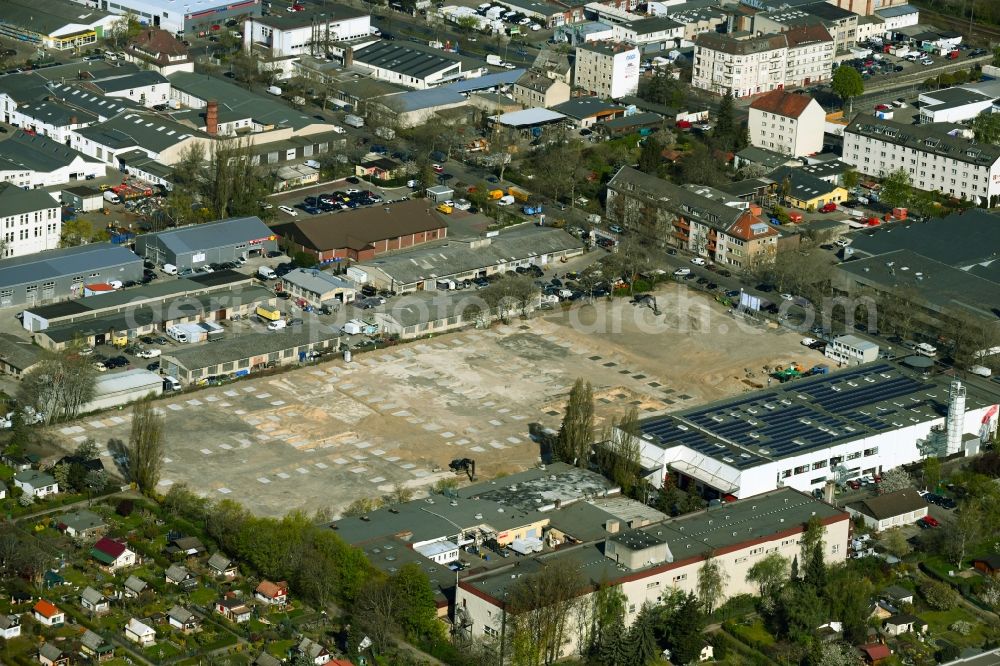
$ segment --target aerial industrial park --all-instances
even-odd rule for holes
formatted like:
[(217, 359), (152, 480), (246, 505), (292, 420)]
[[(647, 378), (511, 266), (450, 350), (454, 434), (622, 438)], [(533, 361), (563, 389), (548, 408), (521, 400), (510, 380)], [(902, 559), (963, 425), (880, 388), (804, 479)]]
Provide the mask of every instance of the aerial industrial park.
[(537, 666), (1000, 664), (1000, 8), (982, 0), (470, 1), (174, 0), (0, 2), (0, 498), (0, 662), (15, 664), (334, 666), (362, 665)]

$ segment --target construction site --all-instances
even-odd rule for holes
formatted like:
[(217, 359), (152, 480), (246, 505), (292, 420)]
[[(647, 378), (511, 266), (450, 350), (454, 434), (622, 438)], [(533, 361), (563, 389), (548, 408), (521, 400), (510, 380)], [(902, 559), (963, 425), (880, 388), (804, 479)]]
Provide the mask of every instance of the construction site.
[[(559, 428), (570, 387), (579, 377), (593, 385), (597, 432), (633, 407), (644, 417), (680, 409), (763, 386), (771, 369), (795, 362), (809, 368), (822, 360), (818, 352), (801, 347), (796, 333), (737, 325), (722, 307), (703, 295), (669, 287), (657, 295), (659, 312), (619, 299), (484, 330), (468, 330), (355, 356), (350, 363), (339, 358), (273, 375), (164, 396), (156, 404), (166, 421), (167, 448), (160, 490), (180, 482), (206, 497), (235, 499), (257, 513), (278, 516), (294, 509), (339, 511), (356, 498), (381, 496), (401, 485), (418, 491), (442, 478), (467, 479), (469, 465), (448, 466), (468, 458), (480, 480), (538, 465), (540, 450), (529, 434), (529, 426)], [(127, 409), (53, 427), (53, 434), (67, 449), (91, 436), (104, 448), (110, 438), (129, 439), (130, 413)]]

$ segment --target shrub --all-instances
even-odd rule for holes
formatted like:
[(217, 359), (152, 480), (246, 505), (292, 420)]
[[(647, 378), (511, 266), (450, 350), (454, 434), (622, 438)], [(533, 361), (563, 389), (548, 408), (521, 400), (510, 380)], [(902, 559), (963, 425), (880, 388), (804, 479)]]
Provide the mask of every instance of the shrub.
[(949, 629), (962, 636), (967, 636), (971, 633), (972, 629), (972, 624), (963, 620), (959, 620), (950, 625)]
[(945, 583), (933, 580), (927, 580), (920, 585), (920, 592), (929, 606), (936, 610), (947, 610), (957, 605), (959, 601), (959, 596), (951, 586)]

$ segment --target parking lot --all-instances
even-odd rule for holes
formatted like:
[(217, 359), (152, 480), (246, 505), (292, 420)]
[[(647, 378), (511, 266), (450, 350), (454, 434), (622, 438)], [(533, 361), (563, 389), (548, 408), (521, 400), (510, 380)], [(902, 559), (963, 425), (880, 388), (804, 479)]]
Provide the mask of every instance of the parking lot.
[[(527, 435), (529, 422), (558, 427), (571, 383), (579, 376), (593, 383), (598, 427), (635, 406), (643, 416), (678, 409), (747, 390), (754, 385), (745, 370), (796, 359), (808, 364), (818, 360), (818, 353), (799, 347), (797, 336), (735, 326), (719, 305), (673, 284), (659, 294), (661, 315), (619, 299), (602, 308), (592, 306), (487, 330), (471, 330), (365, 354), (350, 364), (338, 359), (276, 375), (164, 396), (157, 405), (166, 418), (167, 452), (162, 481), (164, 490), (172, 483), (186, 483), (197, 492), (217, 498), (230, 497), (265, 515), (281, 515), (292, 509), (342, 508), (354, 498), (384, 494), (397, 483), (417, 488), (453, 474), (446, 465), (457, 456), (476, 459), (478, 472), (486, 478), (536, 465), (540, 451)], [(68, 449), (89, 436), (104, 444), (111, 438), (128, 439), (130, 412), (125, 410), (54, 427), (52, 435)]]

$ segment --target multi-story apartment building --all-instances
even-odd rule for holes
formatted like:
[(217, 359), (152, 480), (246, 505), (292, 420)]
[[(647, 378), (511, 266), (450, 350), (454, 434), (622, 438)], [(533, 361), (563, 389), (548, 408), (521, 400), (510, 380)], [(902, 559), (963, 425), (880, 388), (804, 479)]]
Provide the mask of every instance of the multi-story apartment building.
[(843, 161), (853, 166), (861, 173), (872, 176), (881, 177), (901, 168), (909, 174), (912, 185), (919, 189), (939, 192), (974, 202), (978, 206), (991, 207), (1000, 203), (1000, 147), (987, 143), (978, 143), (948, 134), (946, 130), (935, 124), (911, 125), (860, 115), (844, 131)]
[(867, 16), (884, 9), (902, 6), (906, 6), (909, 0), (827, 0), (828, 3), (855, 13), (862, 16)]
[(857, 14), (825, 2), (816, 2), (810, 4), (757, 13), (753, 18), (752, 25), (755, 32), (776, 33), (813, 25), (821, 25), (826, 28), (833, 39), (835, 50), (844, 50), (854, 46), (857, 41), (857, 34), (859, 19)]
[[(787, 487), (754, 497), (634, 529), (621, 528), (618, 520), (605, 521), (606, 534), (602, 539), (575, 546), (564, 546), (556, 552), (521, 558), (513, 564), (459, 581), (455, 593), (454, 627), (468, 637), (493, 637), (502, 656), (512, 652), (511, 628), (518, 622), (505, 597), (521, 575), (544, 572), (546, 568), (566, 560), (585, 577), (580, 587), (580, 605), (588, 603), (595, 590), (612, 585), (624, 596), (626, 626), (633, 623), (645, 603), (657, 604), (674, 591), (697, 593), (699, 573), (707, 560), (712, 559), (727, 573), (718, 601), (740, 594), (754, 594), (758, 590), (746, 579), (749, 568), (766, 556), (776, 552), (790, 561), (802, 558), (803, 536), (808, 522), (817, 520), (822, 529), (823, 559), (832, 564), (846, 560), (850, 523), (847, 512)], [(578, 624), (583, 614), (568, 612), (563, 644), (555, 647), (561, 657), (574, 654), (588, 628)]]
[(548, 108), (569, 101), (571, 92), (570, 86), (562, 80), (555, 78), (551, 78), (540, 72), (530, 70), (519, 77), (512, 87), (511, 96), (515, 102), (527, 108), (534, 107)]
[(825, 27), (819, 24), (794, 28), (784, 33), (788, 43), (784, 84), (786, 88), (811, 85), (831, 77), (833, 59), (836, 52), (833, 38)]
[(577, 46), (574, 69), (574, 87), (603, 98), (616, 99), (636, 93), (638, 89), (640, 58), (639, 50), (635, 46), (601, 43), (588, 43)]
[(791, 29), (779, 34), (767, 34), (740, 40), (732, 36), (709, 33), (698, 35), (695, 40), (695, 58), (692, 76), (692, 86), (722, 95), (730, 92), (734, 97), (745, 97), (785, 88), (816, 83), (830, 77), (834, 52), (833, 39), (823, 25), (811, 25)]
[(0, 183), (0, 257), (5, 258), (24, 256), (46, 250), (54, 249), (59, 246), (61, 230), (61, 218), (59, 205), (52, 196), (42, 190), (27, 190), (10, 183)]
[(759, 210), (755, 210), (749, 203), (710, 187), (694, 185), (679, 186), (629, 167), (622, 167), (608, 183), (607, 214), (609, 220), (632, 230), (724, 265), (745, 269), (761, 262), (772, 261), (777, 247), (778, 232), (758, 216)]
[(730, 36), (714, 33), (702, 33), (695, 38), (695, 55), (691, 85), (721, 95), (730, 93), (735, 97), (746, 97), (784, 87), (784, 80), (787, 63), (788, 42), (784, 34), (763, 35), (746, 39), (736, 39)]
[(748, 125), (749, 137), (752, 145), (774, 151), (781, 154), (796, 157), (814, 154), (822, 150), (825, 121), (825, 111), (811, 96), (789, 93), (782, 90), (776, 90), (757, 99), (750, 105)]

